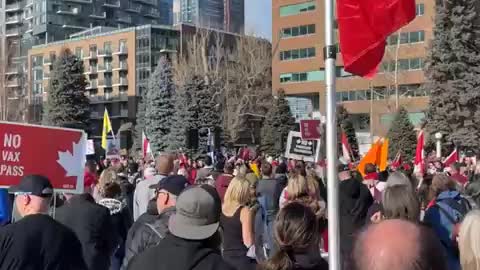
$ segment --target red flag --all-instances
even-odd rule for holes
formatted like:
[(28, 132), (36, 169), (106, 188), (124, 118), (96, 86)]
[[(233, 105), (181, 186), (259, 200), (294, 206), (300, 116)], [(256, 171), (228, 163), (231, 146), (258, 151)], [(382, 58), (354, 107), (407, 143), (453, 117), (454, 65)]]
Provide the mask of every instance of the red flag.
[(342, 150), (343, 156), (345, 160), (349, 163), (351, 162), (352, 158), (350, 154), (351, 152), (351, 148), (348, 142), (348, 140), (346, 135), (343, 131), (341, 135)]
[(451, 154), (443, 161), (444, 166), (447, 167), (454, 163), (459, 161), (459, 157), (457, 149), (455, 148)]
[(374, 76), (383, 57), (385, 49), (387, 37), (414, 19), (416, 15), (416, 9), (415, 0), (391, 0), (387, 1), (369, 0), (337, 0), (337, 7), (338, 23), (341, 52), (346, 72), (365, 77), (372, 77)]
[(402, 159), (401, 154), (402, 153), (398, 152), (394, 160), (392, 161), (391, 166), (393, 168), (399, 168), (402, 164)]
[(417, 140), (416, 154), (415, 159), (415, 171), (419, 172), (423, 174), (424, 172), (424, 157), (424, 141), (425, 143), (424, 133), (422, 129), (418, 135)]
[(152, 153), (150, 143), (144, 132), (142, 132), (142, 151), (144, 160), (148, 156), (152, 155)]

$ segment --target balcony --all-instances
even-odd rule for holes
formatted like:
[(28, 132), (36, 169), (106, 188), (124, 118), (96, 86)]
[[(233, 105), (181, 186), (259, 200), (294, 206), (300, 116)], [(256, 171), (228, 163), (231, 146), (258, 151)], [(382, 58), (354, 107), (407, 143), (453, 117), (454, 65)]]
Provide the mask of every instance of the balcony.
[(97, 14), (92, 14), (88, 16), (95, 19), (106, 19), (106, 12), (102, 12), (104, 13), (99, 15)]
[(23, 7), (22, 8), (21, 2), (17, 2), (17, 3), (10, 4), (5, 6), (5, 12), (14, 12), (21, 11)]
[(92, 2), (92, 0), (64, 0), (62, 1), (69, 2), (78, 3), (83, 4), (87, 4), (85, 3), (91, 4)]
[(43, 65), (46, 66), (51, 66), (52, 64), (55, 60), (55, 58), (47, 58), (49, 57), (43, 59)]
[(90, 101), (91, 104), (108, 103), (122, 101), (128, 101), (128, 96), (125, 94), (119, 93), (121, 94), (116, 95), (107, 92), (103, 95), (92, 95), (89, 97)]
[(146, 4), (151, 5), (155, 5), (156, 7), (156, 4), (154, 0), (133, 0), (135, 1)]
[(126, 9), (127, 13), (128, 12), (140, 13), (141, 11), (141, 7), (143, 7), (139, 4), (134, 3), (130, 2), (129, 3), (129, 4)]
[(73, 8), (69, 10), (61, 10), (61, 9), (56, 12), (57, 14), (68, 15), (77, 15), (79, 12), (78, 8)]
[(7, 25), (10, 24), (20, 24), (21, 22), (21, 16), (19, 15), (16, 15), (12, 16), (6, 17), (5, 22)]
[(7, 88), (15, 88), (20, 86), (19, 81), (17, 78), (15, 78), (7, 80), (6, 85)]
[(105, 79), (101, 80), (100, 85), (99, 87), (104, 88), (111, 88), (112, 86), (112, 79), (108, 78), (110, 79)]
[(98, 56), (101, 57), (107, 58), (108, 57), (112, 57), (112, 53), (111, 49), (103, 49), (105, 50), (101, 50), (98, 52)]
[(7, 68), (5, 72), (5, 75), (16, 75), (20, 73), (21, 73), (21, 71), (20, 67), (10, 67), (12, 68)]
[(126, 118), (128, 117), (128, 109), (122, 109), (120, 112), (120, 116)]
[(128, 50), (127, 46), (123, 45), (125, 46), (120, 46), (119, 50), (113, 53), (115, 55), (126, 55), (128, 54)]
[(158, 10), (155, 8), (151, 8), (147, 9), (144, 13), (144, 16), (152, 18), (160, 18), (160, 14)]
[(82, 59), (87, 60), (96, 60), (98, 57), (98, 55), (97, 51), (89, 51), (89, 54), (85, 57)]
[(89, 66), (86, 72), (83, 73), (86, 75), (92, 75), (97, 74), (98, 71), (97, 66)]
[(27, 8), (31, 6), (33, 6), (33, 0), (26, 0), (25, 4), (25, 8)]
[(124, 71), (128, 70), (128, 64), (125, 62), (120, 62), (118, 67), (117, 67), (112, 70), (117, 71)]
[(44, 73), (43, 80), (49, 80), (50, 78), (50, 73)]
[(10, 29), (6, 30), (5, 34), (7, 34), (4, 36), (9, 37), (13, 37), (20, 36), (20, 30), (17, 28), (13, 29)]
[(128, 86), (128, 82), (127, 78), (120, 78), (118, 82), (119, 83), (114, 84), (114, 86)]
[(105, 0), (105, 3), (102, 5), (105, 7), (116, 8), (120, 8), (120, 0)]
[(132, 19), (131, 16), (121, 16), (123, 17), (119, 17), (116, 19), (118, 22), (130, 24), (132, 23)]
[(88, 86), (87, 84), (86, 90), (90, 90), (97, 89), (98, 87), (97, 82), (96, 80), (92, 80)]
[(111, 73), (112, 71), (112, 65), (110, 64), (106, 64), (108, 65), (104, 65), (100, 66), (99, 71), (99, 72), (104, 73)]

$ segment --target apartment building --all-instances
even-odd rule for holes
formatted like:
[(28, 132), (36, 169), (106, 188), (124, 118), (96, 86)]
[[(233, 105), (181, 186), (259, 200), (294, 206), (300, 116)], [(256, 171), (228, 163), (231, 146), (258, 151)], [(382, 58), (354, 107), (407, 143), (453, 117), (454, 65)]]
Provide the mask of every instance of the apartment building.
[(174, 24), (192, 24), (204, 28), (209, 28), (227, 31), (227, 32), (240, 33), (244, 33), (245, 0), (176, 0), (173, 4), (174, 20)]
[[(354, 116), (357, 133), (371, 141), (371, 135), (376, 136), (385, 135), (395, 114), (397, 104), (406, 108), (409, 112), (412, 123), (418, 125), (424, 116), (423, 111), (428, 104), (428, 93), (423, 92), (420, 87), (425, 80), (423, 68), (428, 42), (432, 37), (433, 17), (435, 12), (434, 7), (434, 1), (418, 0), (416, 4), (417, 17), (408, 25), (404, 27), (397, 33), (389, 37), (385, 56), (379, 72), (372, 80), (363, 79), (348, 73), (344, 71), (341, 55), (337, 54), (337, 102), (343, 105)], [(323, 51), (324, 43), (324, 1), (316, 0), (278, 0), (272, 2), (273, 84), (273, 90), (284, 89), (287, 95), (292, 110), (297, 120), (318, 115), (325, 115), (326, 107), (324, 57)]]
[[(156, 25), (171, 25), (173, 21), (172, 6), (174, 0), (0, 0), (0, 58), (7, 62), (5, 74), (0, 74), (0, 78), (4, 76), (8, 89), (1, 92), (2, 96), (9, 100), (10, 107), (17, 108), (21, 104), (25, 104), (25, 98), (27, 94), (27, 90), (24, 86), (26, 82), (27, 64), (27, 51), (34, 46), (69, 39), (71, 34), (99, 26), (110, 27), (118, 29), (135, 26), (151, 24)], [(12, 118), (10, 120), (20, 121), (25, 118), (23, 114), (22, 119)]]
[(41, 120), (41, 104), (46, 101), (49, 78), (55, 60), (63, 49), (67, 48), (75, 54), (84, 64), (84, 74), (88, 82), (87, 88), (91, 106), (91, 130), (94, 138), (101, 136), (104, 109), (109, 111), (114, 131), (118, 130), (121, 125), (128, 122), (134, 123), (138, 100), (147, 85), (149, 76), (154, 70), (161, 55), (176, 52), (179, 42), (179, 31), (169, 26), (157, 26), (148, 25), (117, 30), (100, 27), (78, 33), (67, 40), (35, 46), (28, 52), (28, 83), (29, 89), (28, 94), (31, 122), (35, 122)]

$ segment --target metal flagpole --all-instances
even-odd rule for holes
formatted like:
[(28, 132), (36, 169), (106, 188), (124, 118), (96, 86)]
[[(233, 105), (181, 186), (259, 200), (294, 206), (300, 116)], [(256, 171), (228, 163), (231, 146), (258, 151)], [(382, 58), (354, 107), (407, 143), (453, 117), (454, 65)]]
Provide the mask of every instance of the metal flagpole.
[(336, 118), (336, 92), (335, 88), (336, 72), (336, 57), (337, 49), (334, 38), (334, 0), (325, 0), (325, 48), (324, 52), (326, 76), (326, 108), (327, 120), (326, 125), (327, 163), (327, 185), (328, 207), (328, 228), (329, 260), (329, 270), (341, 270), (339, 220), (338, 180), (337, 173), (337, 141)]

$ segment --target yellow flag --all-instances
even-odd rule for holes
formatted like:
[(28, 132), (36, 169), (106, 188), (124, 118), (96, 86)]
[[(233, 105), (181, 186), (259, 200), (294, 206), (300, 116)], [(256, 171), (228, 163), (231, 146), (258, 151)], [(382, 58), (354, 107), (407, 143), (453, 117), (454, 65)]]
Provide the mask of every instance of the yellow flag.
[(107, 109), (105, 109), (103, 122), (102, 141), (101, 145), (103, 149), (107, 150), (107, 134), (112, 131), (112, 128)]
[(378, 166), (380, 172), (385, 171), (387, 167), (388, 156), (389, 140), (389, 139), (385, 138), (381, 148), (380, 155), (380, 156), (378, 160), (379, 163)]
[(381, 148), (382, 144), (382, 140), (380, 138), (372, 147), (362, 159), (359, 164), (357, 168), (357, 170), (362, 174), (360, 175), (365, 176), (365, 171), (364, 173), (365, 165), (369, 163), (376, 164), (378, 163), (378, 158), (380, 155)]
[(252, 162), (251, 164), (250, 162), (250, 167), (253, 172), (254, 172), (257, 177), (260, 177), (260, 172), (258, 167), (257, 164)]

